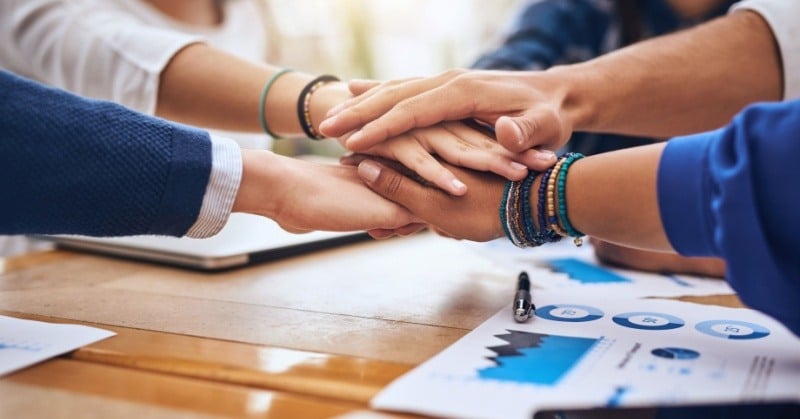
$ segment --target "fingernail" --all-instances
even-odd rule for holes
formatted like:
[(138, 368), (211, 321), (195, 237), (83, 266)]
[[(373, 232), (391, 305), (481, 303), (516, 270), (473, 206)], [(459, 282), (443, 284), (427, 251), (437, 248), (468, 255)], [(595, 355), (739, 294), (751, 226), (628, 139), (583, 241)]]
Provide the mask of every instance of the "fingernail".
[(457, 191), (461, 191), (466, 190), (467, 187), (466, 186), (463, 182), (458, 179), (454, 179), (450, 182)]
[(380, 174), (380, 167), (374, 163), (369, 161), (365, 161), (358, 165), (358, 172), (361, 177), (368, 182), (372, 183), (377, 179)]
[(547, 161), (551, 161), (556, 159), (556, 155), (553, 151), (547, 150), (540, 150), (536, 153), (536, 157), (538, 160)]
[(521, 171), (522, 170), (527, 170), (527, 166), (523, 165), (523, 164), (513, 161), (510, 164), (511, 167), (515, 170)]
[(518, 144), (523, 145), (525, 141), (522, 130), (518, 124), (515, 120), (511, 119), (512, 125), (517, 141)]
[(344, 103), (340, 103), (329, 110), (326, 115), (329, 118), (334, 116), (341, 112), (344, 108)]

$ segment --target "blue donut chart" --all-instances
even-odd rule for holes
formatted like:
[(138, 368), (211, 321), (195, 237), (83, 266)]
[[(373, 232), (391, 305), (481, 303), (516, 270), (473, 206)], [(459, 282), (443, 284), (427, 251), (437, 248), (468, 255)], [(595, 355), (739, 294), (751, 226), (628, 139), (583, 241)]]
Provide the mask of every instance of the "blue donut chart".
[(759, 339), (767, 336), (772, 332), (764, 326), (748, 322), (735, 320), (710, 320), (698, 323), (695, 327), (696, 330), (707, 335), (725, 339), (738, 340), (746, 340)]
[(628, 312), (615, 315), (612, 317), (613, 322), (624, 327), (641, 330), (669, 330), (679, 328), (685, 325), (684, 320), (669, 314), (654, 312)]
[(591, 306), (568, 304), (560, 304), (556, 305), (550, 305), (536, 309), (535, 312), (537, 317), (549, 320), (565, 322), (585, 322), (597, 320), (603, 317), (604, 313), (600, 310)]

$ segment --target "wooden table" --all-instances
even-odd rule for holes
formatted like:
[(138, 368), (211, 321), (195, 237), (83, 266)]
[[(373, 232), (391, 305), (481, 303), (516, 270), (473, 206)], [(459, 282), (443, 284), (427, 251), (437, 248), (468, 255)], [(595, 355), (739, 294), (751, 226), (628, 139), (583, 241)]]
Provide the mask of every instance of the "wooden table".
[[(358, 244), (235, 271), (215, 274), (196, 273), (165, 267), (57, 250), (0, 260), (0, 314), (53, 322), (84, 323), (115, 331), (119, 335), (0, 379), (0, 417), (143, 417), (221, 416), (296, 417), (375, 417), (378, 413), (368, 411), (368, 400), (392, 380), (442, 350), (509, 303), (514, 287), (513, 275), (458, 242), (423, 234), (408, 238)], [(741, 305), (734, 296), (718, 296), (685, 300), (731, 306)]]

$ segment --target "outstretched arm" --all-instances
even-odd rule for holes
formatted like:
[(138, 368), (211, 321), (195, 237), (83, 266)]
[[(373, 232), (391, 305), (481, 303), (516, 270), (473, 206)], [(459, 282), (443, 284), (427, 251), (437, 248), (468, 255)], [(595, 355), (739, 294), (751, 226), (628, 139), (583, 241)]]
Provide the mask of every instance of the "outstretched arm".
[[(650, 250), (672, 250), (660, 221), (656, 196), (656, 178), (658, 163), (665, 144), (633, 148), (593, 156), (579, 160), (572, 165), (567, 180), (567, 198), (570, 220), (577, 230), (604, 240)], [(359, 163), (359, 173), (374, 190), (405, 207), (425, 221), (453, 237), (479, 241), (491, 240), (504, 236), (498, 213), (501, 199), (506, 181), (492, 174), (482, 173), (452, 167), (467, 183), (471, 191), (463, 197), (447, 196), (436, 189), (422, 185), (384, 164), (368, 160)], [(536, 217), (536, 194), (532, 194), (533, 219)], [(540, 178), (537, 178), (530, 190), (537, 191)]]
[(145, 234), (203, 237), (214, 234), (221, 228), (231, 211), (247, 212), (271, 218), (292, 231), (321, 229), (338, 231), (388, 229), (404, 234), (421, 228), (406, 210), (371, 191), (359, 180), (354, 167), (314, 164), (279, 156), (266, 151), (246, 150), (241, 152), (234, 142), (211, 139), (207, 132), (140, 114), (113, 103), (85, 99), (20, 78), (0, 70), (0, 131), (3, 135), (0, 147), (0, 234), (80, 234), (98, 236)]
[[(4, 34), (6, 41), (0, 51), (0, 65), (18, 73), (87, 96), (115, 101), (139, 111), (198, 126), (235, 131), (261, 132), (260, 102), (265, 85), (282, 69), (273, 66), (247, 61), (205, 44), (201, 38), (151, 26), (115, 3), (96, 7), (90, 2), (72, 2), (65, 0), (9, 0), (0, 3), (0, 34)], [(527, 168), (510, 166), (511, 160), (530, 166), (527, 156), (503, 150), (490, 137), (474, 135), (459, 144), (444, 140), (446, 133), (435, 136), (443, 140), (433, 142), (414, 134), (400, 140), (391, 140), (366, 152), (397, 159), (450, 193), (463, 194), (465, 190), (452, 173), (437, 163), (430, 154), (437, 153), (449, 161), (477, 169), (487, 168), (509, 178), (525, 176)], [(263, 119), (271, 131), (281, 136), (304, 136), (297, 110), (302, 90), (315, 76), (291, 71), (277, 78), (268, 90), (263, 107)], [(316, 132), (327, 111), (351, 96), (344, 83), (326, 83), (309, 97), (309, 120)]]
[[(261, 90), (278, 68), (241, 59), (204, 43), (203, 37), (154, 26), (125, 7), (101, 2), (74, 2), (66, 0), (8, 0), (0, 3), (0, 32), (3, 36), (3, 47), (0, 51), (0, 65), (16, 73), (85, 96), (117, 102), (138, 111), (204, 127), (237, 131), (260, 132), (261, 128), (258, 111)], [(302, 135), (296, 111), (297, 98), (304, 85), (315, 76), (296, 72), (281, 77), (270, 92), (265, 114), (272, 131), (284, 135)], [(351, 96), (343, 84), (331, 84), (323, 87), (312, 96), (312, 124), (318, 125), (329, 108)]]
[[(800, 210), (800, 194), (785, 180), (795, 178), (800, 168), (795, 162), (800, 156), (800, 142), (796, 141), (800, 128), (800, 100), (785, 103), (756, 105), (748, 108), (723, 129), (675, 139), (665, 143), (610, 152), (578, 160), (570, 167), (566, 181), (566, 205), (570, 222), (577, 230), (606, 241), (643, 249), (673, 251), (688, 256), (711, 256), (723, 258), (727, 265), (727, 278), (744, 302), (779, 319), (800, 335), (800, 280), (800, 227), (796, 215)], [(400, 175), (389, 167), (365, 160), (359, 167), (360, 174), (374, 190), (404, 206), (421, 218), (451, 236), (482, 241), (502, 237), (503, 231), (498, 214), (505, 181), (491, 175), (469, 172), (461, 174), (471, 187), (471, 192), (463, 197), (446, 196)], [(536, 217), (536, 193), (531, 193), (532, 209)], [(539, 176), (530, 190), (538, 187)]]
[[(543, 72), (523, 72), (451, 71), (435, 77), (399, 82), (392, 82), (376, 87), (336, 108), (321, 126), (323, 132), (333, 136), (354, 130), (359, 130), (347, 141), (347, 148), (361, 150), (414, 127), (430, 125), (445, 120), (473, 117), (495, 125), (498, 141), (510, 150), (517, 151), (537, 146), (556, 149), (565, 143), (573, 131), (613, 132), (623, 134), (665, 137), (710, 129), (720, 126), (749, 102), (781, 99), (782, 77), (781, 56), (769, 25), (759, 14), (749, 11), (738, 11), (694, 28), (640, 43), (581, 64), (557, 67)], [(357, 91), (366, 90), (373, 85), (357, 82), (350, 86)], [(783, 18), (797, 21), (792, 15)]]

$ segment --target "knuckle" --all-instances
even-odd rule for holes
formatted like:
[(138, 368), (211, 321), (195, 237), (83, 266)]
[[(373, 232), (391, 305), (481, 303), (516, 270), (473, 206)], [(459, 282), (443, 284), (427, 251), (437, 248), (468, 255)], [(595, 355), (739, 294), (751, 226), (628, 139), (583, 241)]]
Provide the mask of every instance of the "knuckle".
[(403, 179), (399, 175), (395, 174), (391, 174), (389, 175), (383, 175), (387, 177), (385, 177), (383, 183), (384, 188), (383, 188), (387, 195), (394, 197), (399, 195), (402, 189), (403, 183)]

